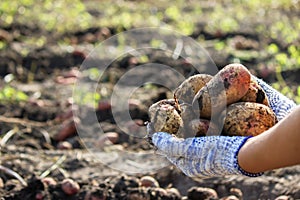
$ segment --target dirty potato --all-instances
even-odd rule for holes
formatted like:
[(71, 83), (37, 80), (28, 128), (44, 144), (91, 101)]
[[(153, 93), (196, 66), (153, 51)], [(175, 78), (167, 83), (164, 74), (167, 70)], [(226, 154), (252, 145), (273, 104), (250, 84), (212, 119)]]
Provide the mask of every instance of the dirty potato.
[(152, 127), (154, 132), (167, 132), (171, 134), (178, 134), (179, 129), (183, 126), (183, 122), (181, 118), (180, 113), (181, 112), (179, 106), (175, 100), (173, 99), (165, 99), (157, 102), (151, 105), (149, 109), (150, 123), (151, 121)]
[(263, 104), (270, 107), (268, 99), (265, 93), (261, 87), (256, 80), (252, 77), (251, 78), (249, 89), (245, 95), (240, 100), (240, 101), (245, 102), (254, 102)]
[(181, 101), (187, 103), (191, 104), (196, 93), (207, 83), (212, 79), (212, 76), (208, 74), (196, 74), (198, 75), (194, 75), (188, 78), (180, 84), (177, 88), (174, 93), (174, 96)]
[(210, 118), (212, 114), (212, 109), (215, 114), (219, 113), (222, 110), (228, 105), (236, 102), (240, 100), (247, 92), (249, 88), (250, 83), (251, 75), (247, 68), (241, 64), (229, 64), (222, 69), (202, 88), (198, 92), (195, 96), (192, 103), (193, 109), (196, 113), (199, 113), (201, 118)]
[(181, 111), (180, 115), (183, 121), (185, 127), (186, 126), (187, 126), (190, 121), (198, 117), (197, 116), (195, 113), (194, 113), (192, 108), (191, 105), (183, 103), (181, 104), (180, 105)]
[(220, 135), (221, 131), (216, 124), (209, 120), (205, 119), (194, 119), (189, 122), (187, 130), (188, 134), (192, 134), (195, 137), (207, 136), (212, 135)]
[(250, 102), (239, 102), (229, 105), (228, 107), (223, 129), (223, 134), (230, 136), (256, 136), (274, 126), (277, 121), (275, 113), (273, 112), (271, 108), (262, 104)]

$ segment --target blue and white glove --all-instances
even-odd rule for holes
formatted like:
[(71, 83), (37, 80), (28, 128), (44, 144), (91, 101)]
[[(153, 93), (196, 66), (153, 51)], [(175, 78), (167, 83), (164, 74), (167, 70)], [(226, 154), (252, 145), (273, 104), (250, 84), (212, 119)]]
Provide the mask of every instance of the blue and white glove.
[[(157, 132), (152, 135), (151, 141), (157, 149), (159, 153), (167, 157), (169, 161), (179, 168), (184, 173), (188, 176), (193, 177), (205, 178), (229, 175), (244, 175), (254, 177), (262, 175), (264, 173), (250, 173), (243, 170), (239, 165), (237, 158), (238, 153), (240, 149), (249, 137), (237, 136), (232, 137), (226, 136), (217, 136), (199, 137), (183, 139), (176, 138), (167, 133), (161, 132)], [(289, 99), (270, 86), (262, 80), (255, 77), (259, 84), (265, 92), (269, 100), (270, 106), (275, 113), (278, 119), (279, 120), (283, 119), (296, 105), (293, 101)]]
[(262, 88), (266, 94), (268, 98), (270, 106), (276, 115), (276, 116), (278, 120), (279, 121), (284, 118), (287, 114), (291, 112), (292, 109), (296, 106), (295, 102), (285, 96), (273, 88), (261, 79), (257, 78), (258, 77), (253, 76)]

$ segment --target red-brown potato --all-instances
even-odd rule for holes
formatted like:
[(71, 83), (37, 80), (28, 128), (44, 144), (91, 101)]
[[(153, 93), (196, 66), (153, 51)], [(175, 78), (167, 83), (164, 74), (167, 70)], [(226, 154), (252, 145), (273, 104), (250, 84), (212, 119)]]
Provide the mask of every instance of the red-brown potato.
[(240, 99), (240, 101), (245, 102), (254, 102), (263, 104), (270, 107), (268, 99), (265, 93), (261, 87), (256, 80), (252, 77), (251, 78), (249, 89), (245, 95)]
[(241, 64), (229, 64), (222, 69), (201, 89), (198, 92), (195, 96), (192, 103), (193, 107), (195, 113), (199, 113), (201, 118), (210, 118), (213, 114), (217, 114), (223, 110), (227, 105), (234, 103), (240, 100), (247, 92), (249, 88), (250, 83), (251, 75), (249, 71), (246, 67)]

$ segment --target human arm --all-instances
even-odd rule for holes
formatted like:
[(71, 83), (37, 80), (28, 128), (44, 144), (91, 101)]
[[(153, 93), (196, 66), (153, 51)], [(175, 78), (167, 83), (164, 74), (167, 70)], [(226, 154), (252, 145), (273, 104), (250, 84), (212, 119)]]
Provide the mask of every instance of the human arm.
[(255, 173), (262, 172), (274, 169), (300, 164), (300, 106), (296, 106), (291, 113), (284, 118), (271, 128), (263, 133), (255, 137), (248, 139), (246, 143), (242, 146), (238, 154), (238, 162), (241, 168), (248, 172)]

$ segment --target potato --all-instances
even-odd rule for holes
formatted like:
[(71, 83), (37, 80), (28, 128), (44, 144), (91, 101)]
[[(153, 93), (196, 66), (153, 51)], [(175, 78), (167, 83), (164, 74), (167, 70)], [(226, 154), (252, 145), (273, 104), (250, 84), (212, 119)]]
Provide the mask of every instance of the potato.
[(188, 78), (180, 84), (177, 88), (174, 93), (174, 96), (180, 101), (182, 101), (186, 103), (191, 104), (196, 93), (207, 83), (212, 79), (212, 76), (208, 74), (198, 74)]
[(223, 134), (230, 136), (255, 136), (267, 130), (276, 124), (277, 120), (276, 116), (272, 109), (265, 105), (257, 103), (249, 102), (240, 102), (229, 105), (228, 107), (223, 129)]
[(194, 137), (198, 137), (212, 135), (220, 135), (221, 131), (216, 124), (209, 120), (205, 119), (194, 119), (190, 121), (188, 125), (187, 132), (189, 135), (193, 135)]
[(178, 134), (180, 127), (183, 127), (183, 122), (180, 115), (181, 109), (180, 111), (179, 104), (173, 99), (165, 99), (157, 102), (151, 105), (149, 109), (150, 123), (151, 121), (152, 127), (154, 132), (167, 132), (171, 134)]
[(246, 67), (240, 64), (229, 64), (222, 69), (201, 89), (198, 92), (195, 96), (192, 103), (194, 112), (200, 114), (200, 118), (210, 118), (212, 114), (212, 105), (213, 107), (214, 114), (216, 114), (223, 110), (227, 105), (234, 103), (240, 100), (247, 92), (249, 88), (251, 76), (250, 73)]
[(254, 78), (251, 77), (250, 85), (249, 89), (245, 95), (240, 100), (240, 101), (245, 102), (252, 102), (261, 103), (267, 106), (270, 106), (269, 103), (268, 99), (265, 93), (261, 87)]
[(197, 118), (197, 115), (194, 113), (192, 108), (191, 105), (183, 103), (181, 104), (180, 105), (181, 111), (180, 115), (183, 121), (184, 125), (184, 126), (188, 125), (189, 122), (194, 119)]

